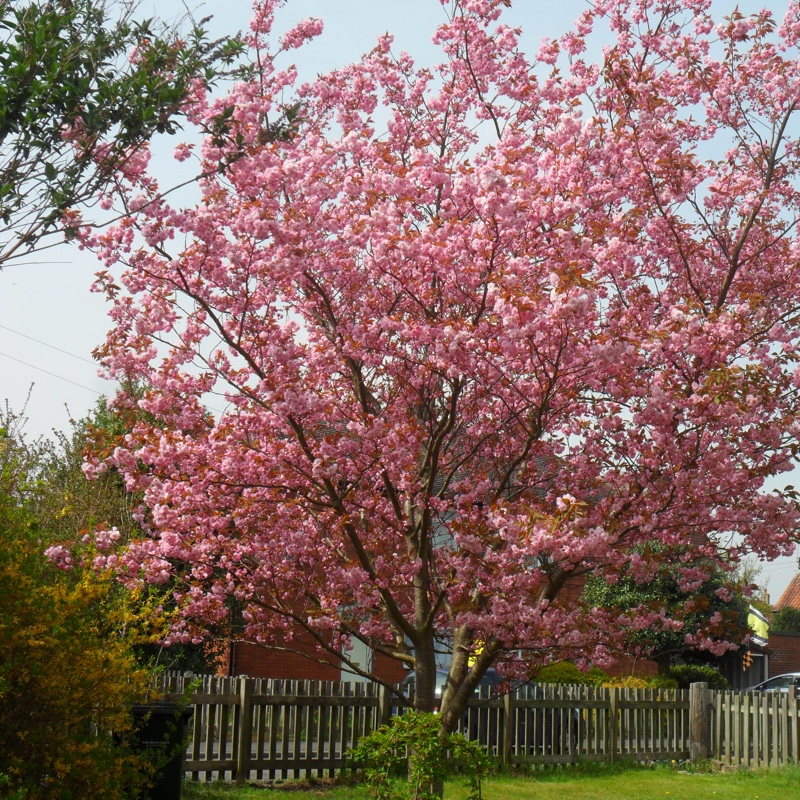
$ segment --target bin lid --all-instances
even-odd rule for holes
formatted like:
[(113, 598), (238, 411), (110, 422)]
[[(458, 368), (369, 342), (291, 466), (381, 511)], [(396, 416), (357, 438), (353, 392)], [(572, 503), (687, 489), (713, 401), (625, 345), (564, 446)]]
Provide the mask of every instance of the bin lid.
[(156, 701), (151, 703), (132, 705), (131, 710), (134, 716), (147, 716), (145, 715), (181, 717), (187, 719), (193, 715), (194, 709), (193, 705), (181, 706), (172, 701)]

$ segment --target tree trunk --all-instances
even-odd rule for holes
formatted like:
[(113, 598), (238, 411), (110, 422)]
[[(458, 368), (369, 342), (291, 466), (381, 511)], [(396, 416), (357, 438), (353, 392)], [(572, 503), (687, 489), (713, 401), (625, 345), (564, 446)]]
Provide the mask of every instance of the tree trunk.
[(436, 694), (437, 673), (434, 647), (432, 641), (429, 646), (422, 646), (418, 645), (415, 649), (415, 659), (414, 663), (415, 677), (414, 709), (419, 712), (430, 713), (438, 710)]

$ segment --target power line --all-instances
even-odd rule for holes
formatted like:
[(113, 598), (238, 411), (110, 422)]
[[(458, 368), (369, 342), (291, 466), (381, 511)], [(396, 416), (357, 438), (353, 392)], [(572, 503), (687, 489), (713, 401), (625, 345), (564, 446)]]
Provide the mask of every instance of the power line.
[[(0, 324), (0, 328), (72, 357), (97, 367), (97, 362), (90, 360), (78, 355), (16, 330), (4, 325)], [(66, 378), (7, 354), (0, 352), (0, 354), (10, 359), (51, 376), (92, 392), (103, 397), (102, 393)], [(205, 406), (208, 410), (223, 414), (221, 410), (211, 406)]]
[(0, 352), (0, 355), (43, 373), (91, 392), (99, 396), (103, 396), (103, 393), (89, 387), (83, 385), (71, 380), (58, 375), (42, 368), (29, 363), (6, 353)]
[[(18, 358), (0, 351), (0, 355), (55, 378), (66, 382), (91, 392), (99, 396), (105, 396), (105, 393), (96, 390), (56, 374)], [(217, 412), (219, 414), (224, 414), (221, 410), (212, 406), (205, 405), (208, 410)], [(95, 365), (95, 362), (90, 362), (78, 356), (73, 356), (94, 365)], [(9, 330), (6, 326), (0, 325), (0, 327)], [(75, 354), (67, 353), (69, 355), (73, 355)], [(17, 333), (15, 330), (11, 332)], [(25, 337), (29, 339), (33, 337)], [(60, 349), (54, 347), (53, 349)]]
[(96, 366), (96, 362), (85, 358), (81, 356), (65, 350), (31, 336), (10, 328), (7, 326), (0, 324), (0, 328), (50, 348), (59, 352), (93, 365)]
[(73, 261), (12, 261), (3, 265), (2, 270), (4, 271), (10, 267), (28, 265), (60, 265), (73, 264)]
[(787, 563), (777, 564), (774, 562), (761, 562), (765, 568), (773, 572), (791, 569), (796, 570), (798, 569), (797, 558), (796, 556), (789, 556), (793, 559), (793, 563)]

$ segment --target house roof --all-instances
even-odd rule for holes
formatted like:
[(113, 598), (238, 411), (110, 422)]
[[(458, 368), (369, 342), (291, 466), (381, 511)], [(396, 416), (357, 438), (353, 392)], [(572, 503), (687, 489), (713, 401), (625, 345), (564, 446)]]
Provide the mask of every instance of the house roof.
[(786, 607), (800, 609), (800, 572), (794, 575), (794, 576), (785, 590), (775, 605), (776, 610)]

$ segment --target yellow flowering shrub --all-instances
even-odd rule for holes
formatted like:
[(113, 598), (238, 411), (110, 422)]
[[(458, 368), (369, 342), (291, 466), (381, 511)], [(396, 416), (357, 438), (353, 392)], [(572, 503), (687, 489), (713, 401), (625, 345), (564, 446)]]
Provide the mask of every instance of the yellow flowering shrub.
[(654, 675), (650, 676), (629, 676), (612, 678), (602, 683), (603, 688), (651, 689), (652, 688), (666, 688), (668, 689), (677, 688), (677, 681), (669, 677), (662, 675)]
[(147, 776), (148, 766), (118, 738), (132, 726), (128, 709), (147, 686), (148, 675), (137, 665), (125, 635), (108, 630), (114, 594), (107, 580), (87, 575), (71, 582), (40, 562), (30, 543), (4, 525), (0, 531), (0, 666), (0, 771), (21, 797), (34, 799), (125, 798)]
[[(0, 426), (0, 796), (23, 800), (119, 800), (135, 796), (154, 769), (122, 740), (132, 726), (131, 707), (146, 691), (150, 676), (135, 659), (133, 646), (158, 634), (161, 620), (154, 600), (132, 598), (110, 577), (76, 563), (69, 572), (58, 569), (44, 556), (49, 534), (40, 530), (29, 506), (37, 475), (31, 465), (31, 454), (7, 426)], [(91, 564), (91, 553), (86, 550), (86, 564)]]

